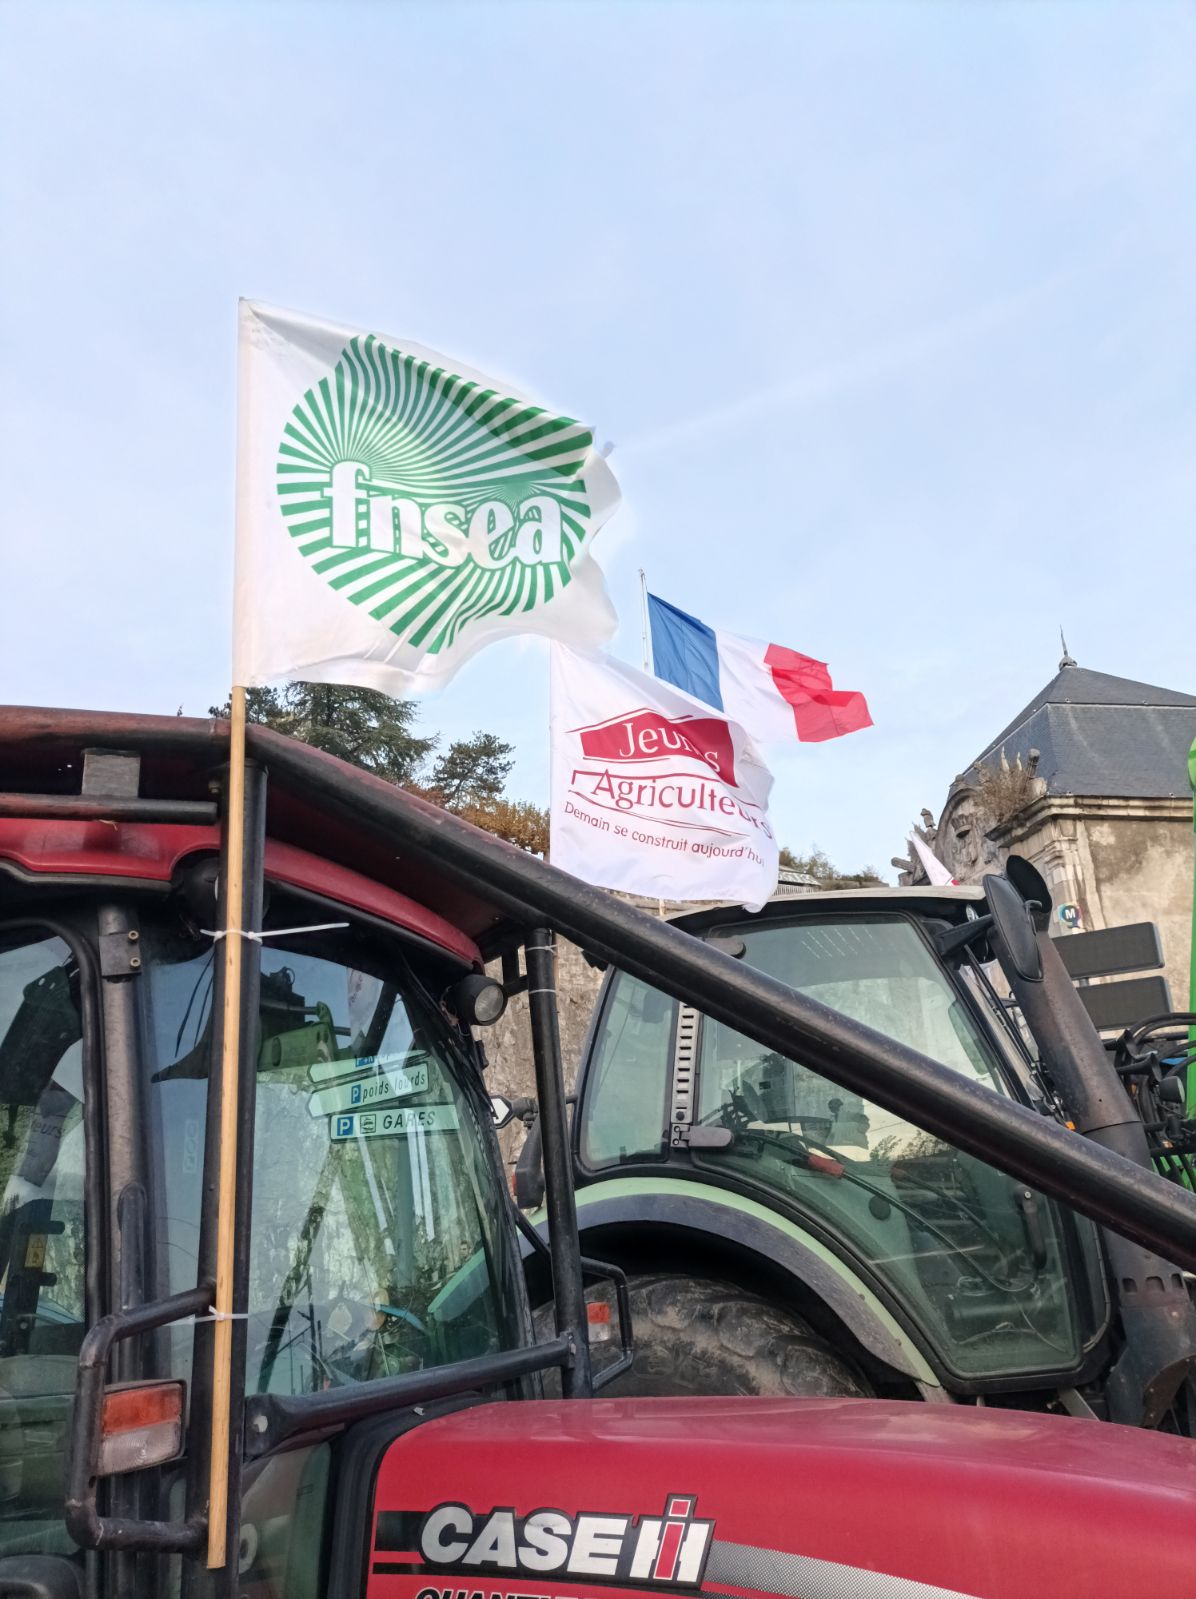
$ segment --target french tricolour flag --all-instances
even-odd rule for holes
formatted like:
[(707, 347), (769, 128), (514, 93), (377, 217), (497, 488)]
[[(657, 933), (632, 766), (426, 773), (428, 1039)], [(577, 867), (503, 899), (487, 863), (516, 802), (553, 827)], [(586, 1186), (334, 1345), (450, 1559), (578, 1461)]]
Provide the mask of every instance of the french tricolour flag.
[(864, 695), (855, 691), (835, 691), (826, 665), (788, 648), (714, 629), (655, 596), (648, 595), (654, 674), (734, 719), (756, 740), (764, 742), (792, 740), (817, 743), (873, 725)]

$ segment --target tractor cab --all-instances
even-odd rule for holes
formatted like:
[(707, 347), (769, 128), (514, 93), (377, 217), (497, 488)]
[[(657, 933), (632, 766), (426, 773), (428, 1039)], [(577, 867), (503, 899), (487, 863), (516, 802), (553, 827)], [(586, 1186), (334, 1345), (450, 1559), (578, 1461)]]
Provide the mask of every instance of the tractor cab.
[[(0, 1595), (52, 1599), (450, 1599), (457, 1594), (550, 1599), (642, 1592), (801, 1594), (856, 1591), (1006, 1598), (1053, 1572), (1052, 1592), (1136, 1593), (1139, 1539), (1150, 1537), (1154, 1575), (1180, 1591), (1196, 1560), (1196, 1471), (1187, 1441), (1054, 1418), (999, 1418), (882, 1401), (633, 1401), (592, 1396), (631, 1365), (630, 1343), (597, 1379), (590, 1370), (584, 1283), (606, 1281), (631, 1335), (623, 1273), (579, 1252), (555, 1011), (553, 930), (739, 1025), (764, 1049), (804, 1057), (896, 1115), (919, 1084), (928, 1126), (959, 1118), (961, 1141), (1053, 1194), (1196, 1263), (1194, 1202), (1013, 1103), (934, 1106), (951, 1087), (933, 1060), (870, 1035), (843, 1039), (832, 1014), (704, 941), (656, 922), (378, 780), (264, 730), (251, 729), (244, 787), (229, 785), (224, 723), (13, 709), (0, 712)], [(498, 1154), (479, 1033), (519, 991), (527, 991), (543, 1138), (548, 1238), (543, 1242), (512, 1205)], [(520, 1245), (542, 1252), (554, 1287), (551, 1322), (534, 1336)], [(230, 859), (228, 813), (242, 806), (245, 861)], [(1016, 1551), (996, 1533), (1026, 1496)], [(229, 947), (240, 962), (238, 1003), (230, 1002)], [(222, 1239), (232, 1268), (227, 1302), (219, 1284)], [(560, 1400), (540, 1398), (547, 1372), (559, 1373)], [(841, 1159), (835, 1128), (817, 1144)], [(940, 1229), (963, 1226), (949, 1204)]]
[[(919, 1382), (959, 1394), (1024, 1392), (1073, 1385), (1105, 1330), (1110, 1311), (1094, 1228), (1036, 1192), (806, 1064), (758, 1046), (739, 1029), (713, 1020), (626, 973), (609, 974), (583, 1061), (574, 1131), (582, 1227), (638, 1277), (716, 1259), (744, 1288), (763, 1286), (768, 1262), (781, 1299), (803, 1304), (819, 1296), (812, 1273), (799, 1270), (799, 1251), (820, 1250), (826, 1292), (820, 1329), (882, 1388)], [(962, 1082), (1051, 1112), (1043, 1087), (980, 961), (943, 958), (943, 945), (974, 956), (963, 939), (986, 907), (980, 887), (817, 893), (776, 900), (756, 916), (725, 908), (679, 916), (675, 924), (810, 997), (945, 1064)], [(712, 1256), (705, 1233), (723, 1240)]]
[[(624, 1267), (638, 1331), (636, 1365), (618, 1391), (715, 1393), (743, 1383), (774, 1393), (800, 1379), (816, 1392), (899, 1394), (1072, 1411), (1192, 1434), (1195, 1422), (1196, 1321), (1188, 1286), (1174, 1273), (1026, 1183), (837, 1080), (805, 1059), (762, 1047), (738, 1026), (677, 1001), (638, 975), (608, 972), (582, 1061), (573, 1134), (584, 1244)], [(1026, 883), (1043, 926), (1035, 927), (1007, 876), (993, 874), (982, 887), (875, 888), (778, 898), (757, 914), (720, 906), (676, 917), (673, 925), (859, 1024), (937, 1060), (971, 1091), (1022, 1104), (1065, 1125), (1084, 1127), (1149, 1168), (1162, 1136), (1125, 1090), (1045, 929), (1050, 894), (1031, 867), (1013, 858), (1008, 871)], [(771, 1368), (733, 1346), (716, 1362), (676, 1361), (678, 1314), (699, 1330), (750, 1304), (776, 1337)], [(526, 1198), (535, 1151), (533, 1143), (521, 1174)]]
[[(42, 816), (0, 818), (0, 1593), (12, 1562), (65, 1561), (83, 1582), (87, 1565), (65, 1514), (76, 1391), (86, 1335), (107, 1315), (196, 1299), (189, 1310), (114, 1346), (98, 1424), (96, 1528), (103, 1543), (107, 1508), (146, 1526), (172, 1523), (172, 1503), (187, 1495), (185, 1434), (213, 1321), (202, 1292), (214, 1219), (211, 1132), (220, 941), (217, 937), (220, 827), (207, 783), (221, 761), (208, 728), (168, 755), (84, 748), (84, 737), (53, 741), (4, 775), (40, 791)], [(387, 883), (352, 840), (324, 838), (280, 788), (262, 854), (263, 893), (252, 1053), (244, 1092), (245, 1295), (237, 1326), (246, 1395), (281, 1405), (368, 1391), (372, 1383), (527, 1348), (529, 1327), (488, 1100), (470, 1025), (488, 1002), (492, 1019), (504, 1002), (475, 941), (496, 922), (492, 909), (463, 894), (421, 892), (451, 906), (455, 921)], [(287, 1451), (284, 1463), (250, 1473), (238, 1566), (247, 1584), (309, 1565), (330, 1509), (328, 1444)], [(180, 1517), (176, 1543), (197, 1543)]]

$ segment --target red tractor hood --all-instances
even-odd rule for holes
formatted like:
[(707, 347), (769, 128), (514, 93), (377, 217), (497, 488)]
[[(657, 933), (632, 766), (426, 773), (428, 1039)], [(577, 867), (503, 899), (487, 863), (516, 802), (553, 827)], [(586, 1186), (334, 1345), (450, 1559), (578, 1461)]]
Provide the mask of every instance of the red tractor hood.
[(582, 1599), (635, 1592), (827, 1599), (1141, 1599), (1142, 1593), (1196, 1594), (1196, 1443), (1101, 1423), (982, 1409), (843, 1399), (781, 1401), (736, 1397), (483, 1405), (418, 1425), (389, 1446), (378, 1474), (367, 1599)]

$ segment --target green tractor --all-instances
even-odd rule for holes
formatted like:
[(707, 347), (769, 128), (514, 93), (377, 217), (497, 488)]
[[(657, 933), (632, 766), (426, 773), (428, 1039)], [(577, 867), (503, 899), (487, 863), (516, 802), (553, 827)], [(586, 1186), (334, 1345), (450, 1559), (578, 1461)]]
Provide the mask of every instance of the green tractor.
[[(798, 1060), (761, 1047), (728, 1022), (673, 999), (640, 977), (608, 971), (583, 1053), (573, 1113), (572, 1144), (582, 1247), (626, 1272), (636, 1344), (634, 1365), (614, 1386), (623, 1393), (864, 1394), (1068, 1412), (1192, 1434), (1196, 1419), (1191, 1376), (1196, 1360), (1196, 1319), (1185, 1274), (958, 1148)], [(1148, 1166), (1160, 1155), (1047, 932), (1050, 895), (1035, 870), (1016, 860), (982, 887), (885, 888), (780, 898), (755, 915), (724, 907), (680, 916), (672, 925), (839, 1013), (848, 1036), (860, 1023), (949, 1067), (968, 1096), (1001, 1095)], [(516, 1187), (525, 1206), (537, 1199), (534, 1136), (521, 1157)], [(594, 1288), (592, 1338), (611, 1338), (609, 1294)]]

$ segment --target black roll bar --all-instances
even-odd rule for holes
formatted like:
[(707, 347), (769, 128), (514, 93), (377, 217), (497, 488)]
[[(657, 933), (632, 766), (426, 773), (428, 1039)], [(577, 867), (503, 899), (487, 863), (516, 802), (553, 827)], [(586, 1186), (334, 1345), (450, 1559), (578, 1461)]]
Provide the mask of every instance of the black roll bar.
[(0, 818), (92, 820), (184, 824), (201, 826), (213, 824), (218, 820), (215, 802), (116, 796), (58, 795), (32, 795), (0, 792)]
[(318, 1393), (296, 1396), (281, 1394), (250, 1395), (246, 1402), (246, 1457), (252, 1460), (268, 1453), (295, 1434), (311, 1435), (327, 1429), (338, 1430), (370, 1416), (412, 1405), (472, 1392), (483, 1392), (528, 1375), (556, 1367), (566, 1373), (575, 1363), (578, 1348), (572, 1336), (564, 1335), (550, 1341)]
[(1037, 1113), (747, 966), (687, 934), (370, 775), (346, 770), (336, 760), (259, 725), (248, 728), (249, 750), (333, 813), (413, 860), (429, 864), (518, 917), (525, 927), (547, 924), (582, 947), (750, 1037), (760, 1045), (804, 1064), (1089, 1217), (1189, 1268), (1196, 1268), (1196, 1200), (1183, 1190)]

